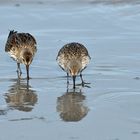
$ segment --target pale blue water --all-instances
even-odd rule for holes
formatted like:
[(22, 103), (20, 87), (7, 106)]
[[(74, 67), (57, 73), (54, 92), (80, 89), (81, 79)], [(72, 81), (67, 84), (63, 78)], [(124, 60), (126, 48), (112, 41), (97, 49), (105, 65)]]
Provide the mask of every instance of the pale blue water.
[[(1, 27), (0, 40), (0, 87), (0, 129), (1, 131), (0, 140), (17, 140), (15, 139), (25, 140), (37, 139), (68, 140), (74, 139), (79, 140), (140, 140), (140, 81), (140, 62), (140, 38), (140, 5), (103, 5), (79, 4), (75, 4), (65, 4), (61, 5), (47, 4), (34, 4), (15, 6), (15, 4), (3, 5), (0, 6), (0, 23)], [(69, 89), (67, 89), (66, 80), (66, 74), (60, 69), (55, 60), (59, 49), (66, 43), (73, 41), (82, 42), (87, 48), (92, 59), (88, 67), (83, 73), (83, 77), (86, 82), (90, 82), (90, 88), (84, 88), (77, 86), (75, 94), (72, 88), (72, 81), (70, 81)], [(32, 78), (29, 83), (29, 89), (26, 88), (26, 80), (24, 79), (18, 82), (16, 72), (16, 64), (4, 51), (4, 46), (10, 29), (14, 29), (20, 32), (29, 32), (36, 37), (38, 44), (38, 51), (30, 68), (30, 74)], [(26, 77), (25, 67), (22, 65), (23, 78)], [(80, 78), (77, 78), (76, 84), (80, 84)]]

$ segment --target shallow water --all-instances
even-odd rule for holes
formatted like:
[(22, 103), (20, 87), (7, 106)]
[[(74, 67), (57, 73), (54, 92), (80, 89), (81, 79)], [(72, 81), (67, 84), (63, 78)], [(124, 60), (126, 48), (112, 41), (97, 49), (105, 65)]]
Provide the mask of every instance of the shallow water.
[[(0, 125), (1, 131), (0, 140), (13, 140), (17, 139), (26, 140), (32, 139), (36, 140), (40, 139), (65, 140), (75, 139), (80, 140), (92, 139), (97, 140), (139, 140), (140, 136), (140, 86), (139, 88), (140, 80), (140, 52), (140, 38), (140, 5), (132, 5), (128, 4), (115, 6), (102, 4), (96, 5), (88, 3), (86, 4), (65, 4), (61, 5), (36, 3), (27, 5), (23, 3), (17, 5), (11, 3), (9, 4), (0, 6), (0, 23), (1, 27), (0, 44), (1, 61), (0, 80), (1, 86), (0, 91)], [(78, 86), (75, 91), (72, 88), (72, 79), (68, 88), (66, 82), (66, 74), (58, 66), (55, 60), (59, 49), (66, 43), (73, 41), (80, 42), (86, 46), (92, 59), (88, 67), (83, 73), (83, 77), (86, 82), (90, 82), (90, 88)], [(16, 63), (4, 52), (4, 48), (9, 29), (14, 29), (20, 32), (29, 32), (34, 35), (38, 43), (38, 51), (30, 68), (30, 74), (32, 78), (27, 86), (25, 66), (22, 66), (23, 75), (23, 79), (19, 81), (16, 74)], [(76, 83), (80, 84), (80, 79), (78, 76)]]

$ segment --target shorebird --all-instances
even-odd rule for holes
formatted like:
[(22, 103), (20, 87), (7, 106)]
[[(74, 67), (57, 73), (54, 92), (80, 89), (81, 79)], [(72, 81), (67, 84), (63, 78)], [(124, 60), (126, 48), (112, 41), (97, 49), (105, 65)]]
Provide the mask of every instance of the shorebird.
[(31, 34), (27, 33), (18, 33), (17, 31), (11, 30), (8, 36), (8, 37), (5, 47), (5, 52), (8, 52), (13, 59), (17, 62), (17, 69), (18, 77), (21, 78), (21, 76), (22, 72), (20, 67), (20, 63), (25, 64), (26, 68), (27, 76), (27, 80), (29, 80), (29, 67), (32, 62), (34, 56), (37, 50), (36, 45), (37, 44), (35, 39)]
[(86, 68), (88, 63), (89, 63), (90, 59), (91, 59), (88, 53), (88, 51), (85, 46), (79, 43), (72, 42), (74, 43), (69, 43), (63, 46), (58, 53), (56, 60), (57, 60), (58, 64), (62, 69), (63, 70), (67, 73), (67, 84), (69, 84), (69, 75), (72, 76), (73, 80), (73, 88), (75, 88), (75, 83), (76, 77), (79, 73), (80, 75), (80, 77), (82, 82), (82, 86), (84, 86), (85, 82), (83, 80), (82, 75), (82, 71)]

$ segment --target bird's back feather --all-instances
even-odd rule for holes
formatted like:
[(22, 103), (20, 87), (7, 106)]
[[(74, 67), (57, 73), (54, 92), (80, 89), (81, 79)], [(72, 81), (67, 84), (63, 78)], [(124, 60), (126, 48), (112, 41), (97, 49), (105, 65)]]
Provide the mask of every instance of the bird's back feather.
[(35, 52), (37, 51), (36, 45), (36, 41), (35, 39), (31, 34), (27, 33), (17, 33), (17, 31), (10, 31), (9, 36), (8, 34), (8, 38), (5, 46), (5, 51), (8, 52), (15, 49), (15, 47), (20, 48), (29, 48)]

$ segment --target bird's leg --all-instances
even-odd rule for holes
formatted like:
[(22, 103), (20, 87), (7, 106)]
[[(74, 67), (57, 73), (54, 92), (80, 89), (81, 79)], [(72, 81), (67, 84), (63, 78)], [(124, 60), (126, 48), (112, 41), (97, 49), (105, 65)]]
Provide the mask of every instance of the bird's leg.
[(67, 89), (68, 91), (69, 83), (69, 74), (67, 72)]
[(67, 72), (67, 86), (69, 83), (69, 74)]
[(83, 88), (85, 85), (86, 84), (91, 84), (89, 83), (84, 82), (82, 75), (82, 73), (80, 73), (80, 76), (82, 83)]
[(22, 72), (20, 67), (20, 63), (17, 63), (17, 70), (18, 78), (22, 78), (21, 77)]
[(71, 78), (73, 78), (73, 87), (75, 90), (75, 84), (76, 76), (75, 75)]
[(82, 77), (82, 73), (80, 73), (80, 77), (82, 82), (82, 86), (84, 86), (85, 82), (84, 84), (84, 81)]

